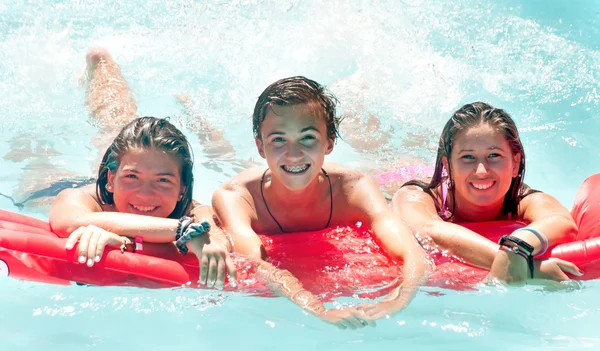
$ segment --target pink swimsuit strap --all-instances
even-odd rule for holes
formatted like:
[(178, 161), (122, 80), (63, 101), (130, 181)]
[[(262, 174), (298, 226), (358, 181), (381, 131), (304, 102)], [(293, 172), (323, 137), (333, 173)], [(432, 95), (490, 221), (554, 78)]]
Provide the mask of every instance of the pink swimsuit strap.
[(442, 199), (441, 207), (439, 212), (437, 213), (443, 218), (448, 218), (451, 214), (449, 210), (447, 204), (448, 188), (448, 184), (445, 180), (441, 185)]

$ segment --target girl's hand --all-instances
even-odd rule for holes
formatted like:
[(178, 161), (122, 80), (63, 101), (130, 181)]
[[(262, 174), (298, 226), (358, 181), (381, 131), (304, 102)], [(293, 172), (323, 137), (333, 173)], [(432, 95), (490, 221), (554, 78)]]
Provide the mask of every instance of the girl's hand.
[(236, 268), (233, 262), (225, 244), (215, 240), (211, 240), (208, 235), (203, 235), (194, 238), (188, 243), (188, 247), (198, 258), (200, 266), (200, 282), (210, 288), (215, 287), (219, 289), (223, 287), (227, 274), (230, 287), (237, 287), (236, 272)]
[(577, 276), (582, 276), (583, 272), (574, 264), (570, 262), (561, 259), (555, 258), (550, 258), (542, 260), (539, 261), (535, 261), (534, 265), (535, 269), (534, 274), (534, 278), (539, 279), (547, 279), (557, 281), (564, 281), (569, 279), (565, 272)]
[(106, 246), (119, 247), (122, 245), (131, 243), (127, 237), (120, 236), (93, 225), (89, 225), (80, 227), (71, 233), (66, 243), (66, 249), (71, 250), (78, 241), (78, 261), (82, 264), (87, 262), (87, 267), (92, 267), (94, 263), (98, 263), (103, 255), (104, 250)]
[(529, 278), (529, 271), (528, 264), (526, 259), (512, 252), (503, 249), (499, 249), (492, 264), (489, 275), (486, 280), (491, 280), (496, 279), (504, 283), (512, 284), (521, 283)]

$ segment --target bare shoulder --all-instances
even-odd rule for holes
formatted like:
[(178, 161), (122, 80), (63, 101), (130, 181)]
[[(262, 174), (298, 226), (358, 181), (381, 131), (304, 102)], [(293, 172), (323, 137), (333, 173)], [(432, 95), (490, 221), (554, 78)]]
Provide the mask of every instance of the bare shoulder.
[(356, 210), (363, 213), (366, 209), (370, 210), (387, 208), (387, 203), (377, 181), (372, 177), (357, 170), (334, 163), (326, 163), (324, 169), (326, 169), (331, 179), (337, 203), (346, 205), (345, 211), (352, 212)]
[(265, 169), (260, 167), (253, 167), (242, 172), (226, 181), (219, 189), (230, 191), (241, 191), (244, 189), (250, 189), (257, 186), (259, 184)]
[(90, 184), (80, 188), (75, 188), (65, 189), (60, 192), (55, 199), (55, 203), (68, 203), (79, 202), (83, 204), (94, 204), (101, 207), (101, 202), (96, 193), (96, 189), (95, 184)]
[(546, 193), (540, 192), (535, 192), (524, 197), (519, 203), (519, 217), (529, 217), (528, 214), (535, 214), (536, 216), (542, 213), (549, 215), (559, 213), (563, 214), (569, 212), (556, 198)]
[(255, 209), (254, 200), (255, 196), (260, 196), (260, 186), (261, 179), (264, 173), (265, 169), (260, 167), (256, 167), (245, 170), (227, 181), (220, 187), (216, 190), (213, 196), (213, 207), (218, 211), (219, 207), (229, 205), (233, 202), (237, 202), (242, 201), (249, 205), (251, 209)]
[(394, 199), (400, 199), (404, 201), (421, 201), (424, 199), (432, 199), (430, 195), (427, 193), (420, 187), (416, 185), (408, 185), (402, 187), (396, 191), (394, 195)]
[(66, 189), (60, 192), (54, 200), (50, 209), (49, 217), (49, 221), (54, 231), (64, 234), (69, 234), (80, 225), (77, 221), (80, 216), (90, 213), (97, 212), (110, 211), (112, 210), (107, 208), (113, 205), (101, 205), (95, 193), (95, 188), (92, 184), (81, 188)]
[(331, 179), (339, 185), (347, 190), (352, 189), (359, 185), (378, 186), (377, 182), (374, 178), (363, 173), (359, 171), (346, 166), (341, 165), (337, 163), (331, 162), (325, 162), (324, 167)]

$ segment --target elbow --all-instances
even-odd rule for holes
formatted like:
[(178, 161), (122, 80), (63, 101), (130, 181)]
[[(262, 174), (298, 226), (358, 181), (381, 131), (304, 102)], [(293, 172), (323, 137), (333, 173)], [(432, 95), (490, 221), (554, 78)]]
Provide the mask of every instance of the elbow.
[(440, 231), (436, 229), (436, 223), (427, 223), (420, 228), (413, 230), (413, 234), (418, 241), (423, 247), (430, 246), (434, 246), (439, 245), (442, 241), (440, 237)]
[(71, 233), (80, 227), (86, 225), (82, 223), (79, 219), (74, 218), (68, 219), (54, 219), (51, 215), (49, 222), (50, 227), (53, 233), (55, 233), (58, 237), (65, 238), (69, 237)]
[(261, 263), (266, 260), (268, 256), (267, 255), (266, 251), (263, 245), (261, 245), (258, 247), (246, 249), (247, 250), (241, 249), (237, 249), (236, 251), (235, 243), (233, 246), (235, 251), (239, 254), (243, 256), (248, 260), (252, 262), (257, 262)]
[(556, 244), (560, 244), (577, 240), (578, 232), (578, 228), (577, 226), (571, 217), (561, 216), (554, 219), (555, 228), (561, 228), (560, 234), (555, 237), (555, 242), (550, 244), (551, 247)]
[(577, 240), (578, 234), (578, 228), (575, 223), (571, 220), (570, 220), (566, 227), (566, 234), (564, 238), (564, 242), (571, 242)]

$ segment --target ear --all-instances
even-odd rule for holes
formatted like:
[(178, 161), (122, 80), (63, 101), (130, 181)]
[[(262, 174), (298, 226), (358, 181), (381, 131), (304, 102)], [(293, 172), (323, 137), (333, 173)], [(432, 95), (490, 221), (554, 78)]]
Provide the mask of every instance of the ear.
[(259, 138), (261, 137), (255, 137), (255, 143), (257, 147), (258, 151), (260, 155), (263, 159), (267, 159), (266, 158), (264, 150), (264, 146), (262, 140)]
[(448, 158), (446, 156), (442, 156), (442, 159), (441, 159), (443, 167), (445, 168), (446, 172), (449, 172)]
[(327, 138), (327, 147), (325, 151), (325, 155), (329, 155), (333, 150), (335, 143), (335, 138)]
[(187, 187), (185, 186), (181, 186), (180, 191), (180, 196), (178, 198), (179, 201), (181, 201), (187, 190)]
[(512, 177), (515, 178), (518, 176), (519, 170), (520, 165), (522, 156), (520, 153), (517, 153), (517, 154), (513, 156), (513, 164)]
[(113, 193), (114, 189), (114, 182), (115, 174), (110, 170), (108, 170), (107, 173), (107, 178), (106, 189), (109, 193)]

